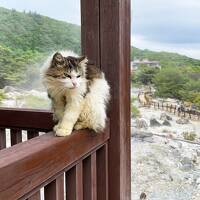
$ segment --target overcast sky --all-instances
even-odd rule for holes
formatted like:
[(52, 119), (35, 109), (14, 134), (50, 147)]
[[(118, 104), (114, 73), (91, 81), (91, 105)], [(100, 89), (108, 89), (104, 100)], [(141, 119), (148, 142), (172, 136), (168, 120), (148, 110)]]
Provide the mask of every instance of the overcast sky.
[[(168, 1), (160, 0), (132, 0), (132, 32), (131, 37), (132, 41), (132, 45), (143, 49), (147, 48), (152, 50), (176, 52), (200, 59), (200, 0), (166, 0)], [(0, 6), (10, 8), (14, 8), (20, 11), (26, 10), (27, 11), (31, 10), (46, 16), (77, 24), (80, 24), (80, 0), (55, 0), (57, 1), (49, 0), (0, 0)]]

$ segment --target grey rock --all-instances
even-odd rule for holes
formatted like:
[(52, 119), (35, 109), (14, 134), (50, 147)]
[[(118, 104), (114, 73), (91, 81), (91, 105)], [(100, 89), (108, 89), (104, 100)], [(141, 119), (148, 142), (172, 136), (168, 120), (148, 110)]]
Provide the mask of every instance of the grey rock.
[(23, 92), (23, 90), (21, 89), (15, 88), (11, 86), (5, 86), (3, 89), (3, 90), (5, 93), (14, 92)]
[(146, 129), (148, 128), (148, 125), (145, 119), (136, 119), (136, 127), (139, 129), (143, 128)]
[(200, 176), (198, 179), (197, 177), (196, 184), (200, 185)]
[(193, 169), (194, 167), (193, 161), (189, 158), (187, 157), (183, 157), (180, 162), (181, 162), (182, 165), (181, 168), (183, 171), (189, 171)]
[(160, 118), (160, 120), (164, 120), (163, 121), (167, 120), (171, 121), (172, 119), (172, 117), (171, 117), (165, 113), (161, 113)]
[(141, 139), (149, 137), (152, 137), (154, 135), (150, 132), (140, 131), (136, 131), (132, 133), (132, 137), (138, 138)]
[(172, 148), (174, 149), (178, 149), (182, 148), (182, 143), (181, 142), (170, 140), (172, 141), (169, 141), (168, 145)]
[(171, 124), (168, 120), (164, 120), (164, 123), (163, 121), (162, 125), (167, 126), (171, 126)]
[(160, 122), (158, 122), (155, 118), (151, 118), (150, 121), (150, 126), (153, 127), (157, 127), (161, 126)]
[(183, 124), (181, 125), (185, 124), (188, 124), (189, 123), (189, 119), (185, 118), (181, 118), (177, 120), (176, 121), (177, 124)]

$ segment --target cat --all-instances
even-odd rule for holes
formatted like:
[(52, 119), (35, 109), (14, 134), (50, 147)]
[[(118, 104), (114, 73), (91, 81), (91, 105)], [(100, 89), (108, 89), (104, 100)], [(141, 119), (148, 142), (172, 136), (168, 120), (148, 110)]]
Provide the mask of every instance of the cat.
[(84, 56), (79, 57), (69, 56), (65, 56), (58, 52), (53, 55), (50, 61), (48, 67), (44, 70), (42, 78), (44, 86), (47, 88), (48, 95), (52, 102), (53, 118), (56, 123), (54, 129), (56, 136), (65, 136), (70, 135), (73, 129), (78, 130), (87, 128), (92, 129), (96, 132), (100, 132), (105, 128), (106, 122), (106, 108), (108, 104), (110, 97), (110, 88), (108, 83), (105, 78), (104, 74), (99, 68), (92, 64), (88, 64), (88, 59)]

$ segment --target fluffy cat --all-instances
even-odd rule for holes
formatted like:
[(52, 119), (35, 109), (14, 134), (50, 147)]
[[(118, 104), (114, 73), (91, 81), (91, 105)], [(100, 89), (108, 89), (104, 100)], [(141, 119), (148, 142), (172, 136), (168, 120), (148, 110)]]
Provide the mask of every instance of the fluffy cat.
[(110, 88), (104, 76), (104, 73), (100, 69), (93, 65), (89, 64), (87, 58), (83, 56), (81, 57), (64, 56), (60, 53), (56, 52), (53, 56), (49, 64), (46, 69), (43, 73), (43, 82), (47, 90), (49, 97), (52, 101), (52, 107), (54, 115), (54, 120), (57, 124), (54, 126), (54, 130), (57, 136), (66, 136), (72, 133), (73, 128), (77, 130), (87, 128), (92, 129), (97, 132), (101, 131), (105, 128), (106, 116), (106, 106), (109, 100), (110, 96)]

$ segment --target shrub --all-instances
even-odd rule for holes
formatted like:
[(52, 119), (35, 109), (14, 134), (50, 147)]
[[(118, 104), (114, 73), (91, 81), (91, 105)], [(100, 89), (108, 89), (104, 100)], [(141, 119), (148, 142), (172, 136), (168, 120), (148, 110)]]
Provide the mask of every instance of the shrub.
[(197, 136), (195, 132), (183, 132), (183, 136), (185, 140), (187, 140), (194, 141), (196, 137)]

